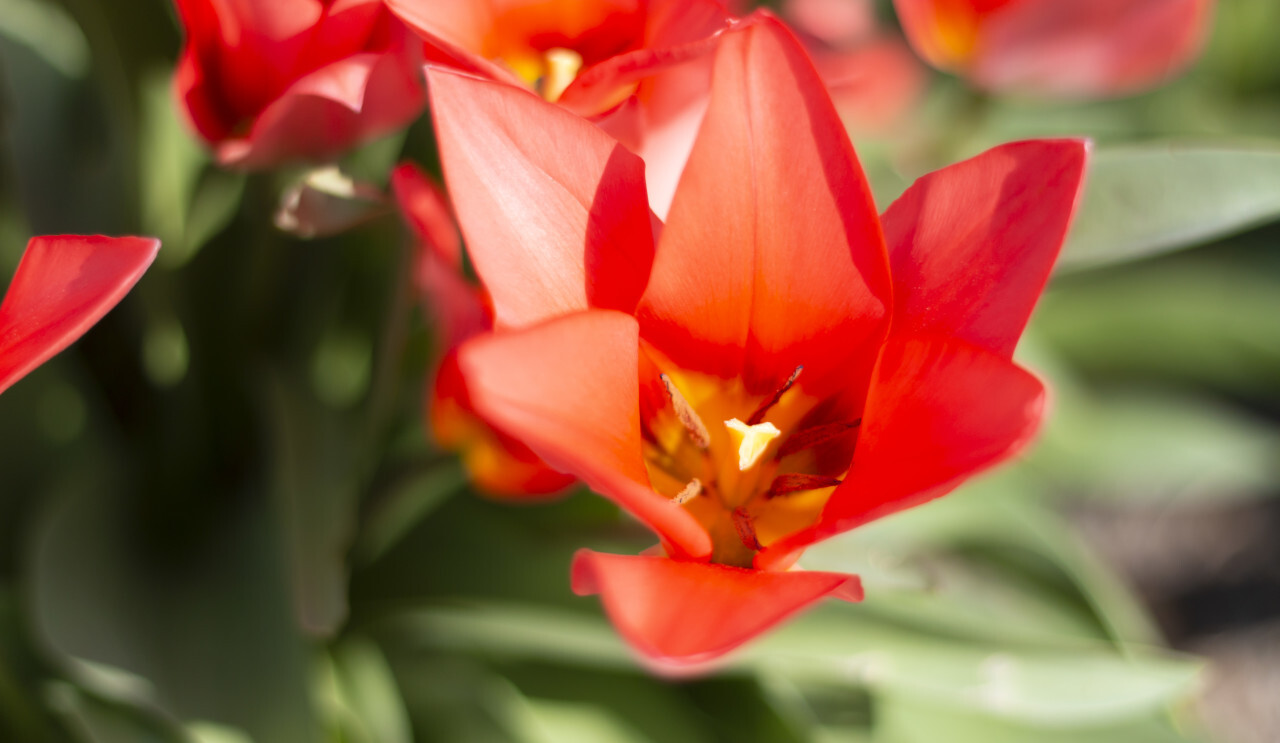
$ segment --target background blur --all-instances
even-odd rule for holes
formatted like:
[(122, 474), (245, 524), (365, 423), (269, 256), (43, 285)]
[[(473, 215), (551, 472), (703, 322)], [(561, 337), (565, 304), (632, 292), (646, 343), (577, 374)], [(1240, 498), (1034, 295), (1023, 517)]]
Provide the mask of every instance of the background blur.
[[(1280, 192), (1280, 5), (1271, 0), (1220, 0), (1207, 53), (1183, 79), (1145, 96), (1083, 106), (991, 99), (939, 74), (892, 137), (854, 137), (883, 207), (917, 175), (1009, 139), (1086, 134), (1098, 142), (1086, 202), (1063, 261), (1019, 354), (1053, 382), (1053, 422), (1027, 458), (941, 500), (812, 549), (804, 566), (862, 573), (868, 593), (864, 605), (829, 603), (739, 653), (719, 675), (672, 683), (640, 671), (591, 600), (571, 596), (566, 568), (576, 547), (637, 552), (653, 540), (603, 500), (582, 492), (555, 504), (511, 507), (470, 494), (457, 460), (433, 448), (422, 431), (422, 390), (433, 339), (410, 286), (411, 241), (387, 205), (374, 198), (326, 207), (362, 224), (335, 237), (303, 240), (273, 226), (281, 196), (302, 171), (245, 176), (217, 170), (181, 126), (167, 91), (181, 36), (166, 0), (0, 0), (0, 286), (9, 280), (29, 235), (67, 232), (158, 235), (165, 242), (157, 264), (124, 302), (80, 342), (0, 397), (0, 741), (335, 742), (669, 743), (1010, 741), (1118, 743), (1280, 740), (1280, 338)], [(399, 137), (370, 145), (343, 162), (346, 172), (380, 187), (402, 156), (439, 173), (428, 121)]]

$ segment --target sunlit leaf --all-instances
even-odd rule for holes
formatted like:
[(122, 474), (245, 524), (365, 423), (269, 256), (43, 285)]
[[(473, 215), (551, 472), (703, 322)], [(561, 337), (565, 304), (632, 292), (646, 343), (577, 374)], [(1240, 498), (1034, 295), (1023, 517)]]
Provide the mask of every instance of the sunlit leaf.
[(1141, 502), (1175, 503), (1214, 502), (1253, 497), (1271, 492), (1280, 480), (1280, 429), (1213, 401), (1184, 394), (1143, 391), (1112, 392), (1062, 416), (1062, 425), (1053, 425), (1044, 443), (1034, 453), (1035, 464), (1048, 469), (1056, 484), (1075, 496)]
[(1280, 217), (1280, 144), (1253, 147), (1238, 145), (1205, 146), (1168, 143), (1097, 149), (1092, 158), (1083, 201), (1059, 263), (1061, 271), (1132, 260), (1164, 252), (1194, 246)]
[[(1199, 664), (1183, 659), (1136, 651), (1128, 658), (1084, 645), (1069, 650), (1023, 649), (959, 642), (875, 621), (851, 606), (829, 603), (739, 651), (729, 662), (729, 668), (757, 669), (784, 674), (801, 682), (840, 683), (891, 691), (963, 709), (978, 709), (1003, 718), (1037, 724), (1080, 725), (1105, 722), (1150, 711), (1186, 694), (1198, 672)], [(628, 653), (602, 619), (559, 611), (521, 607), (488, 605), (481, 607), (423, 610), (401, 615), (391, 624), (400, 635), (413, 641), (509, 657), (535, 658), (595, 666), (628, 664)]]
[(524, 699), (522, 704), (512, 705), (512, 729), (518, 732), (522, 743), (645, 743), (650, 740), (604, 710), (593, 705), (545, 700)]
[(333, 652), (325, 674), (324, 694), (334, 728), (344, 741), (374, 743), (411, 743), (412, 735), (408, 714), (387, 662), (377, 647), (364, 639), (351, 639), (342, 642)]
[(1032, 327), (1065, 362), (1087, 372), (1200, 384), (1226, 391), (1275, 399), (1280, 357), (1280, 283), (1273, 273), (1252, 265), (1215, 262), (1195, 254), (1171, 263), (1070, 278), (1044, 296)]
[(875, 740), (896, 743), (935, 743), (942, 740), (981, 741), (985, 743), (1137, 743), (1188, 743), (1198, 739), (1181, 734), (1163, 715), (1145, 714), (1103, 725), (1045, 725), (1035, 726), (1015, 723), (971, 711), (926, 704), (895, 694), (888, 694), (879, 699)]

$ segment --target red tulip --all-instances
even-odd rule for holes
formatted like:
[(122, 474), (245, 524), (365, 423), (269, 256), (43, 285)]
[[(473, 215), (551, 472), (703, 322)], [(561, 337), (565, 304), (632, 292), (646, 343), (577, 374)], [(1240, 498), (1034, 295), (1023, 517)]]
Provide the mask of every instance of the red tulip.
[(803, 41), (843, 118), (855, 131), (881, 133), (894, 126), (919, 99), (924, 92), (926, 77), (924, 68), (899, 35), (889, 33), (878, 26), (872, 0), (788, 0), (783, 6), (784, 15)]
[(160, 245), (155, 239), (66, 236), (50, 236), (31, 239), (0, 307), (0, 392), (4, 391), (32, 370), (64, 349), (81, 336), (122, 299), (153, 261)]
[(709, 56), (715, 38), (731, 20), (722, 0), (455, 0), (386, 0), (389, 8), (424, 39), (430, 64), (463, 71), (533, 91), (579, 115), (592, 119), (646, 160), (654, 209), (664, 214), (705, 106), (710, 81)]
[(1215, 0), (894, 0), (906, 34), (917, 52), (934, 66), (963, 75), (979, 87), (995, 91), (1015, 91), (1034, 95), (1090, 98), (1123, 95), (1149, 89), (1175, 76), (1197, 56), (1206, 35)]
[(553, 470), (525, 445), (481, 418), (471, 404), (466, 382), (457, 366), (457, 349), (461, 343), (492, 328), (492, 312), (484, 290), (466, 279), (462, 272), (462, 248), (452, 213), (445, 196), (427, 176), (411, 164), (402, 164), (393, 173), (392, 186), (401, 212), (415, 234), (418, 249), (415, 258), (415, 276), (417, 288), (440, 333), (443, 353), (429, 382), (427, 418), (437, 445), (460, 453), (469, 476), (482, 492), (499, 497), (526, 498), (562, 493), (576, 478)]
[(808, 544), (948, 492), (975, 472), (1011, 456), (1041, 421), (1045, 391), (1035, 377), (1012, 363), (1010, 356), (1057, 255), (1078, 197), (1088, 146), (1074, 139), (1010, 144), (922, 178), (879, 218), (856, 156), (813, 65), (785, 26), (764, 14), (724, 36), (716, 54), (710, 103), (664, 226), (650, 214), (640, 158), (579, 118), (512, 88), (434, 69), (428, 80), (446, 177), (470, 255), (492, 298), (495, 330), (464, 343), (457, 356), (474, 409), (562, 471), (573, 473), (654, 530), (663, 554), (628, 556), (580, 552), (572, 572), (578, 593), (599, 593), (614, 624), (638, 651), (663, 664), (698, 663), (726, 652), (827, 595), (856, 600), (862, 593), (856, 576), (787, 570)]
[(219, 163), (257, 169), (296, 159), (330, 159), (359, 143), (391, 132), (418, 116), (424, 100), (419, 71), (422, 50), (406, 29), (387, 12), (381, 0), (175, 0), (187, 37), (173, 84), (180, 106), (199, 135), (214, 148)]

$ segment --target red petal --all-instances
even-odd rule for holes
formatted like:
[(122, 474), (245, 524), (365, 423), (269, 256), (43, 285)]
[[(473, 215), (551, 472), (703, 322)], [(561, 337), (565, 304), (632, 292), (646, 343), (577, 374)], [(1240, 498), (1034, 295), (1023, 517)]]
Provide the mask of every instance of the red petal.
[(647, 280), (653, 253), (652, 229), (645, 191), (643, 162), (593, 125), (523, 90), (429, 68), (428, 75), (432, 106), (447, 182), (471, 257), (493, 300), (498, 326), (520, 326), (589, 307), (632, 310)]
[(492, 24), (492, 3), (467, 0), (456, 0), (448, 2), (439, 2), (435, 0), (385, 0), (386, 7), (419, 35), (435, 37), (472, 52), (479, 53), (483, 51), (484, 40)]
[(620, 633), (641, 654), (666, 665), (689, 665), (713, 660), (788, 619), (828, 595), (850, 601), (861, 601), (863, 593), (857, 576), (823, 572), (750, 570), (714, 564), (674, 560), (666, 557), (614, 555), (581, 550), (575, 556), (572, 571), (573, 590), (580, 595), (601, 594), (605, 610)]
[(922, 177), (890, 207), (882, 219), (892, 262), (895, 301), (893, 334), (954, 336), (1008, 357), (1012, 352), (1050, 273), (1078, 201), (1089, 144), (1078, 140), (1048, 140), (1008, 144)]
[(902, 27), (913, 49), (924, 59), (937, 68), (952, 71), (962, 71), (969, 66), (977, 50), (984, 18), (999, 12), (1002, 6), (1013, 4), (1027, 4), (1025, 0), (894, 0), (895, 9)]
[(676, 552), (700, 558), (711, 553), (709, 536), (689, 513), (651, 489), (641, 453), (638, 369), (638, 328), (633, 317), (609, 311), (587, 311), (561, 317), (531, 328), (477, 337), (460, 348), (459, 360), (476, 410), (496, 427), (521, 440), (555, 469), (576, 475), (601, 494), (610, 497), (656, 531)]
[(400, 212), (413, 230), (421, 246), (450, 266), (458, 270), (462, 268), (462, 243), (447, 198), (438, 186), (414, 164), (406, 162), (396, 167), (392, 174), (391, 185)]
[(177, 65), (173, 82), (173, 94), (178, 104), (178, 109), (183, 112), (192, 129), (207, 142), (217, 142), (229, 137), (237, 119), (237, 114), (226, 109), (216, 92), (211, 90), (193, 47), (189, 46), (182, 53)]
[(1045, 388), (1034, 376), (1000, 356), (953, 339), (893, 337), (886, 343), (874, 374), (851, 467), (841, 486), (832, 494), (817, 527), (785, 539), (757, 557), (757, 566), (767, 566), (801, 546), (941, 496), (975, 473), (1012, 455), (1031, 438), (1044, 417)]
[(0, 392), (75, 341), (123, 298), (152, 262), (160, 246), (159, 241), (145, 238), (110, 238), (99, 236), (53, 236), (32, 238), (0, 306)]
[(424, 100), (416, 56), (394, 53), (367, 53), (352, 56), (320, 69), (301, 79), (267, 107), (256, 120), (247, 138), (224, 141), (217, 148), (218, 159), (223, 165), (256, 168), (268, 167), (290, 160), (331, 158), (360, 143), (389, 133), (407, 124), (421, 111)]
[(743, 376), (752, 390), (773, 391), (799, 365), (805, 365), (806, 388), (818, 389), (834, 369), (850, 364), (868, 371), (887, 319), (886, 302), (890, 294), (887, 260), (875, 208), (851, 144), (812, 65), (790, 32), (771, 16), (763, 16), (741, 30), (725, 34), (716, 57), (711, 103), (676, 192), (640, 312), (645, 337), (680, 366), (729, 378)]
[(924, 91), (926, 82), (925, 69), (900, 39), (886, 37), (869, 41), (847, 51), (814, 51), (815, 63), (838, 109), (851, 128), (860, 131), (883, 132), (893, 125), (917, 102)]
[(456, 353), (449, 353), (442, 361), (431, 387), (428, 417), (435, 440), (442, 447), (459, 452), (471, 479), (486, 495), (523, 500), (561, 493), (575, 482), (575, 478), (552, 469), (524, 444), (487, 424), (473, 409), (466, 383), (458, 367)]
[(873, 37), (877, 31), (876, 10), (872, 0), (785, 0), (783, 4), (783, 15), (798, 32), (822, 41), (827, 45), (841, 47), (858, 44)]
[(1177, 74), (1198, 55), (1208, 30), (1214, 0), (1075, 0), (1069, 4), (1051, 0), (1025, 0), (991, 16), (985, 29), (972, 72), (975, 82), (990, 89), (1022, 91), (1036, 96), (1093, 97), (1127, 94), (1147, 89)]
[(646, 15), (643, 48), (610, 57), (582, 71), (556, 101), (581, 115), (594, 115), (616, 102), (619, 89), (641, 81), (664, 69), (710, 53), (714, 49), (717, 34), (728, 26), (729, 17), (722, 4), (716, 0), (661, 0), (651, 3)]

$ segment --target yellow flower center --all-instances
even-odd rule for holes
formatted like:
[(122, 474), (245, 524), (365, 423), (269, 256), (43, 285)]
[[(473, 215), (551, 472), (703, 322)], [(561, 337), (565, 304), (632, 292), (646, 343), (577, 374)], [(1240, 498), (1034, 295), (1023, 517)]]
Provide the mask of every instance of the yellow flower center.
[(525, 83), (549, 102), (555, 102), (576, 78), (583, 65), (583, 57), (578, 53), (569, 49), (557, 47), (540, 53), (533, 53), (505, 58), (505, 62)]
[[(750, 394), (740, 380), (727, 380), (677, 370), (660, 376), (666, 395), (660, 408), (648, 412), (643, 426), (645, 463), (654, 489), (673, 500), (673, 507), (685, 508), (702, 524), (713, 540), (713, 562), (750, 568), (756, 553), (781, 538), (813, 524), (848, 467), (857, 432), (857, 422), (827, 422), (816, 413), (818, 401), (796, 384), (799, 369), (772, 395)], [(703, 421), (723, 421), (722, 425), (707, 426)]]

